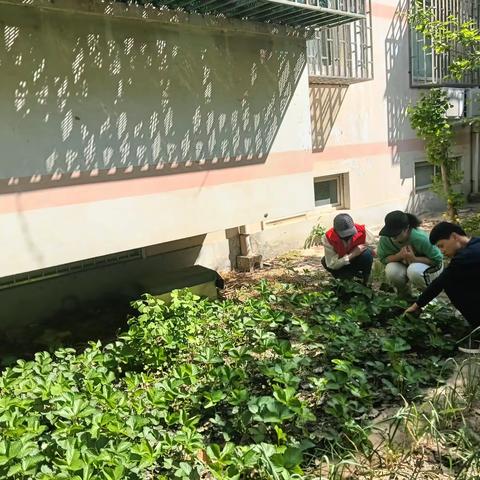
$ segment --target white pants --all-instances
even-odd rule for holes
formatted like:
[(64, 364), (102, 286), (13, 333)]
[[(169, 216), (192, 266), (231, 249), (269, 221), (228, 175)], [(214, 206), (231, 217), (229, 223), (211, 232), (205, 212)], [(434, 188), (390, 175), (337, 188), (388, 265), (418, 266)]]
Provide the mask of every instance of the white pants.
[[(425, 290), (427, 286), (424, 276), (424, 272), (431, 266), (421, 263), (413, 263), (408, 266), (399, 262), (389, 262), (385, 268), (385, 272), (387, 281), (400, 291), (404, 291), (407, 287), (407, 283), (421, 290)], [(438, 271), (429, 275), (430, 281), (439, 276), (442, 270), (442, 269), (439, 269)]]

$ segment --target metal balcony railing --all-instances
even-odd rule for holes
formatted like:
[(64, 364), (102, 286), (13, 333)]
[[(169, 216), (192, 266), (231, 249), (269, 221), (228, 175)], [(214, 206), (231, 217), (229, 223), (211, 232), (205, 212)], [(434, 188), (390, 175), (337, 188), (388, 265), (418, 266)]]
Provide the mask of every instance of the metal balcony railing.
[[(461, 55), (461, 51), (448, 52), (440, 54), (435, 52), (429, 39), (411, 27), (410, 32), (410, 61), (411, 83), (412, 87), (448, 86), (453, 87), (474, 87), (480, 85), (480, 71), (472, 72), (460, 79), (456, 79), (449, 75), (449, 66), (456, 56)], [(473, 20), (480, 26), (480, 2), (476, 0), (423, 0), (423, 7), (432, 9), (436, 20), (445, 21), (451, 14), (462, 21)]]
[(372, 37), (370, 2), (367, 2), (364, 18), (350, 23), (329, 27), (318, 28), (315, 33), (315, 38), (307, 41), (307, 57), (310, 79), (310, 83), (349, 84), (373, 79), (373, 60)]
[(125, 3), (148, 4), (170, 9), (181, 9), (188, 12), (200, 14), (221, 15), (227, 17), (264, 23), (285, 25), (293, 27), (308, 28), (315, 28), (326, 26), (338, 25), (358, 20), (365, 17), (365, 0), (139, 0), (132, 2), (132, 0), (117, 0)]

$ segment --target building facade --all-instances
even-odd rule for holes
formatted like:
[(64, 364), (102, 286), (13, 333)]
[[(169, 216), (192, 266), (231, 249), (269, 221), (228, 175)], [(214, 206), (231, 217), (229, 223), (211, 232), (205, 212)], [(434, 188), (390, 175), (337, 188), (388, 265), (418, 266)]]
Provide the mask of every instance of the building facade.
[[(3, 79), (0, 85), (0, 183), (0, 226), (5, 254), (0, 270), (4, 287), (107, 263), (162, 256), (166, 270), (197, 263), (221, 270), (232, 267), (247, 234), (251, 250), (267, 258), (302, 245), (314, 224), (328, 225), (339, 210), (350, 211), (357, 221), (376, 226), (390, 209), (404, 209), (420, 213), (442, 205), (428, 190), (432, 168), (425, 162), (423, 146), (409, 126), (405, 108), (422, 92), (412, 80), (427, 76), (425, 64), (419, 64), (405, 15), (408, 5), (398, 0), (274, 0), (215, 2), (105, 2), (98, 0), (33, 0), (22, 3), (12, 0), (0, 0), (0, 71)], [(478, 188), (478, 134), (459, 126), (454, 152), (465, 175), (460, 187), (466, 194)], [(460, 87), (469, 90), (474, 81)]]

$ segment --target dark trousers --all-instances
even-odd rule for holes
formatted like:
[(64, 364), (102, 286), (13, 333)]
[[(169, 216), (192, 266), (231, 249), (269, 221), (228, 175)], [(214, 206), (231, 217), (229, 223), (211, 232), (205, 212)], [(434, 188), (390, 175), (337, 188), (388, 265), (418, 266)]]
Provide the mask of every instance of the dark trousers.
[(355, 277), (361, 278), (366, 283), (370, 275), (373, 262), (373, 256), (369, 248), (360, 255), (356, 257), (347, 265), (339, 269), (334, 270), (327, 267), (325, 258), (322, 258), (322, 264), (327, 271), (332, 274), (333, 277), (339, 279), (352, 279)]

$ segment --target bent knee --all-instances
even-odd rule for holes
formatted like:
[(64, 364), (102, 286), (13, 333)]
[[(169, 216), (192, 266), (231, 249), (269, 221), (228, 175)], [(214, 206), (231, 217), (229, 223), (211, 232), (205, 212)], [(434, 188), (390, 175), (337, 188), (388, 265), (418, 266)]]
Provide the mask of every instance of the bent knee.
[(406, 268), (404, 265), (398, 262), (389, 262), (385, 267), (385, 275), (388, 282), (395, 284), (403, 284), (407, 282)]
[(428, 265), (420, 264), (411, 264), (407, 270), (407, 276), (410, 282), (411, 282), (415, 285), (420, 286), (426, 286), (424, 275), (424, 271), (428, 269)]

